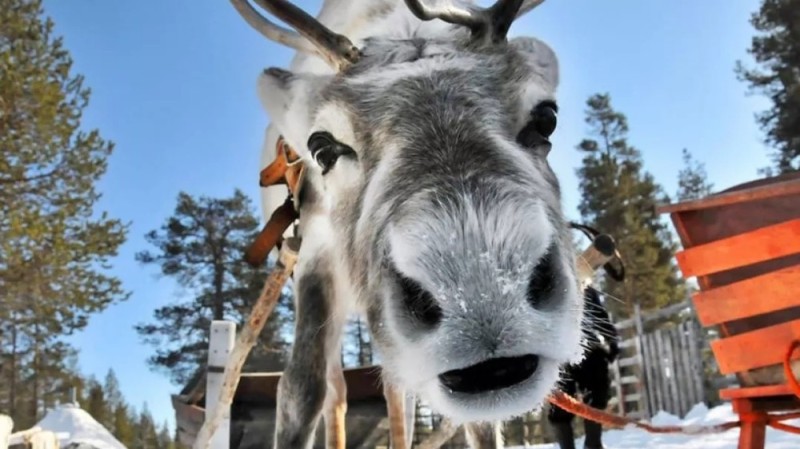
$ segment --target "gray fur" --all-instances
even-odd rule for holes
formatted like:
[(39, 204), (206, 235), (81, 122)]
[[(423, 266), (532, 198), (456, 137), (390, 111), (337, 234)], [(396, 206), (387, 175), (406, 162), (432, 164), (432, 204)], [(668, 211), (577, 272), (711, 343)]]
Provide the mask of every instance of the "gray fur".
[[(559, 365), (579, 358), (582, 303), (575, 277), (572, 242), (561, 208), (560, 187), (542, 148), (525, 148), (515, 141), (537, 103), (553, 100), (559, 76), (555, 55), (544, 43), (532, 38), (516, 38), (507, 43), (475, 45), (466, 29), (409, 22), (405, 24), (384, 24), (394, 30), (363, 39), (363, 57), (341, 74), (291, 73), (270, 68), (259, 79), (260, 97), (274, 124), (294, 148), (306, 158), (309, 169), (299, 225), (303, 239), (296, 283), (298, 316), (293, 354), (280, 385), (276, 448), (307, 448), (327, 394), (325, 378), (338, 354), (343, 317), (352, 309), (366, 314), (376, 349), (380, 352), (386, 381), (417, 395), (457, 422), (466, 423), (472, 445), (481, 448), (503, 447), (490, 425), (478, 423), (505, 419), (539, 406), (557, 379)], [(470, 366), (497, 357), (513, 357), (531, 353), (539, 356), (539, 366), (530, 378), (508, 388), (475, 394), (447, 391), (436, 378), (441, 373)], [(342, 157), (325, 176), (310, 157), (306, 142), (314, 131), (326, 131), (355, 151), (355, 157)], [(401, 293), (400, 276), (411, 279), (431, 294), (442, 320), (428, 324), (410, 315)], [(529, 294), (528, 285), (546, 254), (553, 263), (547, 289)], [(388, 22), (400, 18), (384, 9), (380, 10)]]

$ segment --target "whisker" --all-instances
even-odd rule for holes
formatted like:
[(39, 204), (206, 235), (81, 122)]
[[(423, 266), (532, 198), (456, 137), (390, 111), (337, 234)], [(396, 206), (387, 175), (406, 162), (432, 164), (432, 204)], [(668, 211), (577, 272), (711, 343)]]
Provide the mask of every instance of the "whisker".
[(622, 299), (607, 292), (601, 290), (595, 287), (593, 287), (597, 292), (621, 304), (626, 304), (626, 301)]

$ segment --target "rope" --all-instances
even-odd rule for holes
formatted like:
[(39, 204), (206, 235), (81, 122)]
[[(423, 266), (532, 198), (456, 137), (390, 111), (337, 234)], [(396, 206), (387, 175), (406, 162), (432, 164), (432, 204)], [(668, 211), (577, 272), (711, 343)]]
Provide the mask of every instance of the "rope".
[(548, 399), (550, 403), (585, 419), (600, 423), (608, 427), (622, 428), (631, 425), (643, 429), (650, 433), (680, 433), (688, 435), (695, 435), (719, 433), (740, 426), (741, 421), (735, 421), (709, 426), (656, 426), (635, 420), (631, 418), (613, 414), (590, 406), (582, 403), (565, 393), (560, 391), (555, 391), (550, 395)]
[[(561, 391), (554, 391), (548, 398), (548, 402), (573, 414), (612, 428), (621, 428), (631, 425), (642, 429), (650, 433), (678, 433), (688, 435), (699, 435), (720, 433), (741, 426), (743, 422), (751, 422), (762, 421), (767, 425), (777, 430), (800, 435), (800, 427), (785, 424), (781, 421), (800, 418), (800, 413), (773, 414), (746, 412), (740, 414), (741, 420), (706, 426), (655, 426), (626, 417), (610, 413), (590, 406)], [(800, 398), (800, 383), (795, 377), (791, 367), (791, 357), (800, 346), (800, 339), (791, 343), (786, 352), (783, 361), (784, 373), (789, 387), (794, 395)]]
[(800, 340), (796, 340), (791, 343), (786, 352), (783, 361), (784, 375), (787, 381), (789, 387), (792, 391), (794, 395), (800, 398), (800, 386), (793, 372), (791, 365), (791, 359), (794, 352), (800, 345)]

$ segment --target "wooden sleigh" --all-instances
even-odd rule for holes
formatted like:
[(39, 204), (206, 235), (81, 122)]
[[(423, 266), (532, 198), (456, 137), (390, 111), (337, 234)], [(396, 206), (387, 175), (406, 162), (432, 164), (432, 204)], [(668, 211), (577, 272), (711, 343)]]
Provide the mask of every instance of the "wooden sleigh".
[(702, 326), (718, 329), (719, 338), (710, 344), (721, 374), (735, 374), (741, 387), (720, 390), (720, 398), (731, 401), (742, 422), (739, 449), (764, 449), (766, 425), (773, 425), (774, 412), (800, 411), (800, 391), (795, 392), (800, 371), (800, 351), (792, 351), (791, 345), (800, 339), (800, 173), (742, 184), (705, 198), (659, 207), (658, 213), (669, 213), (684, 249), (677, 254), (678, 265), (686, 278), (695, 277), (701, 289), (691, 299)]

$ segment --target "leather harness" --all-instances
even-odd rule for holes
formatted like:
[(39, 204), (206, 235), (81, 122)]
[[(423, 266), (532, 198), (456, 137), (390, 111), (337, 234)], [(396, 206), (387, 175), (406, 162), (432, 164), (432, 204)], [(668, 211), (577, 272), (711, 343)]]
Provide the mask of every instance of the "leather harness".
[(276, 185), (286, 185), (290, 192), (284, 203), (272, 213), (269, 219), (245, 254), (245, 260), (253, 266), (258, 266), (264, 263), (268, 255), (273, 248), (280, 248), (285, 231), (298, 219), (300, 206), (299, 201), (306, 169), (305, 165), (300, 157), (285, 140), (283, 136), (279, 136), (276, 145), (276, 158), (260, 172), (259, 185), (264, 188)]

